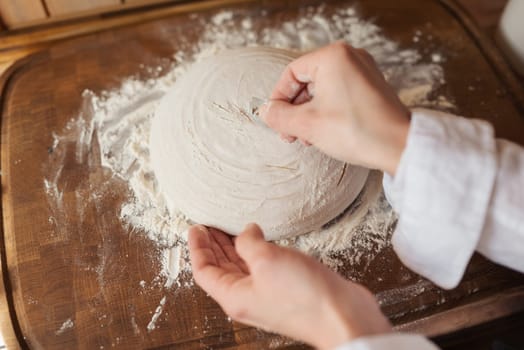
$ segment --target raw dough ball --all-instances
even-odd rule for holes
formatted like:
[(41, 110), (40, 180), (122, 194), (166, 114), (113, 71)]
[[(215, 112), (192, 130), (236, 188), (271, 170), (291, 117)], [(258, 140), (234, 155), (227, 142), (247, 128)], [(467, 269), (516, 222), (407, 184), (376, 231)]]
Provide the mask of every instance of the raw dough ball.
[(255, 222), (262, 226), (266, 239), (273, 240), (306, 233), (319, 228), (340, 214), (353, 202), (365, 183), (368, 173), (367, 169), (350, 166), (326, 156), (313, 147), (306, 147), (297, 142), (290, 144), (281, 140), (278, 134), (261, 123), (254, 122), (248, 117), (252, 98), (267, 99), (285, 66), (297, 56), (290, 51), (257, 47), (223, 52), (193, 65), (163, 98), (153, 120), (150, 138), (150, 148), (152, 165), (160, 187), (167, 200), (170, 211), (180, 211), (194, 222), (218, 228), (237, 236), (247, 223)]

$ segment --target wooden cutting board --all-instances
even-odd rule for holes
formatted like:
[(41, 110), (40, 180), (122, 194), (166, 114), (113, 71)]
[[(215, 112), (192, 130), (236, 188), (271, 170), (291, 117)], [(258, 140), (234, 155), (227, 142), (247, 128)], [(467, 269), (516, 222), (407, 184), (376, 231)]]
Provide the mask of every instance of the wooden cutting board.
[[(139, 25), (112, 30), (67, 41), (19, 62), (2, 77), (1, 149), (2, 201), (1, 269), (10, 323), (22, 347), (53, 349), (162, 348), (185, 349), (212, 348), (258, 349), (272, 347), (300, 348), (287, 340), (229, 321), (217, 305), (197, 287), (166, 290), (152, 283), (159, 267), (155, 259), (156, 248), (144, 235), (131, 234), (118, 219), (120, 205), (127, 195), (126, 187), (101, 167), (88, 167), (66, 157), (62, 171), (62, 206), (51, 221), (50, 205), (43, 185), (47, 167), (58, 155), (52, 151), (52, 133), (61, 130), (80, 109), (82, 90), (89, 89), (98, 92), (117, 87), (124, 77), (137, 74), (148, 77), (142, 66), (168, 66), (178, 46), (196, 39), (190, 15), (183, 14)], [(524, 145), (524, 93), (498, 53), (451, 1), (425, 0), (397, 0), (393, 8), (389, 1), (367, 0), (358, 4), (363, 17), (374, 18), (387, 35), (405, 47), (411, 47), (414, 30), (422, 29), (432, 39), (423, 53), (426, 57), (436, 48), (447, 57), (443, 65), (447, 82), (438, 92), (454, 101), (460, 114), (486, 119), (495, 124), (498, 135)], [(421, 278), (404, 268), (390, 248), (386, 248), (367, 266), (362, 266), (360, 281), (374, 291), (383, 302), (384, 311), (400, 329), (413, 330), (435, 335), (466, 327), (524, 309), (524, 276), (474, 256), (462, 283), (453, 291), (443, 291), (429, 283), (423, 288), (416, 288)], [(297, 15), (297, 7), (316, 2), (260, 1), (230, 6), (254, 16), (263, 8), (268, 11), (268, 18), (274, 23)], [(149, 332), (146, 328), (164, 295), (166, 301), (157, 328)], [(106, 188), (108, 195), (95, 201), (90, 198), (92, 188)], [(328, 7), (340, 6), (341, 2), (328, 0)], [(141, 288), (141, 280), (148, 281), (150, 288)], [(81, 216), (76, 209), (81, 203), (84, 207)], [(215, 10), (209, 10), (204, 16), (212, 15)], [(6, 322), (2, 322), (5, 329), (11, 328)]]

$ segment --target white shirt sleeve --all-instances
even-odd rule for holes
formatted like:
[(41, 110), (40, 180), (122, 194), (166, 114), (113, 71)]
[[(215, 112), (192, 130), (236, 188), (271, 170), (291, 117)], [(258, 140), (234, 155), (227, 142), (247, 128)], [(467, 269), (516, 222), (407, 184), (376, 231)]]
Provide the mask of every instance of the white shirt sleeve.
[[(475, 250), (496, 262), (524, 273), (524, 148), (508, 141), (495, 139), (492, 126), (484, 121), (467, 119), (436, 111), (418, 109), (413, 111), (408, 140), (394, 179), (385, 174), (384, 186), (388, 199), (400, 217), (392, 239), (394, 249), (405, 265), (444, 288), (453, 288), (459, 283), (471, 256)], [(422, 335), (399, 333), (391, 333), (359, 338), (338, 347), (334, 350), (351, 350), (408, 349), (433, 350), (438, 348)]]
[(524, 273), (524, 148), (508, 141), (495, 139), (492, 126), (484, 121), (457, 117), (446, 113), (421, 109), (412, 110), (412, 119), (406, 147), (394, 178), (384, 175), (384, 186), (388, 199), (399, 215), (399, 221), (392, 238), (392, 244), (398, 256), (406, 266), (444, 288), (453, 288), (459, 283), (472, 254), (476, 250), (491, 260)]
[(428, 350), (437, 350), (438, 348), (434, 344), (424, 337), (416, 334), (400, 333), (391, 333), (387, 334), (358, 338), (345, 344), (339, 346), (334, 350), (381, 350), (385, 349), (392, 350), (403, 350), (407, 349)]

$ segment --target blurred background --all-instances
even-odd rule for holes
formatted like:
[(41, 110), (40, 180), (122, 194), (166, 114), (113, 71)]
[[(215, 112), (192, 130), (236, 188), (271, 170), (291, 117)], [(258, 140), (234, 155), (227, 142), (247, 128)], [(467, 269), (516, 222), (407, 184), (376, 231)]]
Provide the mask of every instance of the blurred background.
[[(158, 17), (160, 12), (179, 4), (191, 2), (178, 0), (0, 0), (0, 73), (4, 72), (13, 62), (36, 51), (41, 50), (61, 40), (124, 25), (130, 25)], [(524, 314), (520, 313), (507, 318), (437, 339), (438, 344), (447, 349), (461, 349), (465, 348), (480, 349), (516, 349), (512, 344), (523, 344)], [(445, 0), (455, 2), (465, 10), (488, 39), (500, 46), (500, 41), (496, 40), (498, 32), (497, 28), (507, 0)], [(6, 349), (2, 338), (0, 334), (0, 349)], [(0, 302), (0, 314), (9, 312), (1, 309), (4, 304)], [(420, 1), (422, 7), (425, 1)], [(5, 291), (0, 288), (0, 294)], [(218, 4), (222, 0), (215, 0)], [(524, 82), (521, 76), (520, 83)], [(347, 1), (350, 3), (359, 1)]]

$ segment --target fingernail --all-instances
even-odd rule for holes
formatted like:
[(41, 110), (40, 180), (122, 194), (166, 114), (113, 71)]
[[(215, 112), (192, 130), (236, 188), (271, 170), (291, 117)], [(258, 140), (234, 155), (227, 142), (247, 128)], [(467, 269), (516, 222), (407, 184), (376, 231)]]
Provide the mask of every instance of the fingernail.
[(289, 100), (292, 100), (297, 94), (297, 93), (301, 87), (302, 86), (298, 83), (294, 81), (292, 83), (291, 81), (290, 88), (291, 92), (289, 96), (288, 95)]
[(307, 147), (312, 145), (311, 143), (306, 140), (300, 139), (300, 141), (303, 145)]
[(310, 76), (305, 74), (300, 74), (300, 73), (296, 75), (296, 79), (301, 83), (306, 84), (311, 82), (312, 80)]
[(311, 99), (312, 98), (313, 98), (315, 94), (315, 88), (314, 83), (309, 83), (307, 86), (307, 92)]
[(261, 231), (261, 230), (260, 226), (256, 223), (252, 222), (253, 223), (248, 223), (245, 227), (243, 232), (252, 231)]
[(255, 227), (256, 224), (252, 222), (247, 224), (246, 224), (244, 228), (244, 231), (248, 230), (254, 227)]
[(196, 225), (196, 228), (203, 234), (208, 234), (209, 231), (208, 230), (205, 226), (201, 225)]
[(284, 141), (288, 143), (293, 143), (296, 139), (295, 137), (288, 135), (284, 134), (280, 134), (280, 138)]

